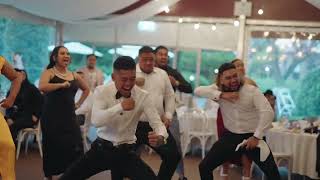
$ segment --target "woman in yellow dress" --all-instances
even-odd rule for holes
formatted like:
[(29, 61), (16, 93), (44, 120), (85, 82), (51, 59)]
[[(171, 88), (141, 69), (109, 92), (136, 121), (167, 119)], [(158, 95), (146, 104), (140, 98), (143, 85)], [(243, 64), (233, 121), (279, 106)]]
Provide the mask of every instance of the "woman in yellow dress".
[[(2, 177), (2, 180), (15, 180), (15, 145), (12, 139), (9, 128), (4, 118), (2, 113), (0, 113), (0, 177)], [(4, 58), (0, 56), (0, 74), (4, 75), (7, 79), (11, 81), (11, 87), (9, 96), (5, 99), (0, 102), (1, 109), (2, 108), (7, 108), (12, 106), (17, 95), (19, 91), (22, 78)]]

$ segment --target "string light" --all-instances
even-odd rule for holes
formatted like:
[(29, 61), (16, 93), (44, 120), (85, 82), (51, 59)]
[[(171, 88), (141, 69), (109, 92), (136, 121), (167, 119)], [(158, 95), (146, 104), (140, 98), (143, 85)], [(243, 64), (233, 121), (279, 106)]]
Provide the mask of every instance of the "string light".
[(268, 46), (266, 49), (266, 52), (270, 53), (272, 50), (272, 46)]
[(211, 29), (213, 30), (211, 31), (215, 31), (217, 29), (216, 25), (212, 25)]
[(237, 20), (236, 19), (233, 23), (235, 27), (236, 25), (236, 27), (239, 26), (240, 22)]
[(258, 12), (259, 15), (262, 15), (264, 13), (263, 9), (259, 9)]
[(169, 7), (167, 6), (165, 6), (164, 9), (165, 13), (169, 13), (170, 11)]
[(200, 23), (196, 23), (195, 25), (194, 23), (194, 29), (197, 30), (200, 28)]
[(266, 72), (269, 72), (270, 71), (270, 67), (266, 66), (265, 69)]

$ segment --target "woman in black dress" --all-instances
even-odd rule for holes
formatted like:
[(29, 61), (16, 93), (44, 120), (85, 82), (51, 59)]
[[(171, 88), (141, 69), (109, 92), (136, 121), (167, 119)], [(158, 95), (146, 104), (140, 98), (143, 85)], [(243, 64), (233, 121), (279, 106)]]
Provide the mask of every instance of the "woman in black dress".
[[(83, 147), (79, 125), (76, 120), (75, 109), (79, 107), (84, 101), (88, 95), (90, 90), (86, 84), (78, 74), (67, 70), (71, 60), (68, 50), (64, 46), (59, 46), (54, 48), (50, 56), (50, 62), (47, 68), (41, 76), (40, 81), (39, 88), (44, 94), (44, 102), (41, 119), (41, 125), (43, 141), (43, 168), (46, 179), (51, 179), (55, 176), (59, 175), (64, 172), (69, 165), (81, 155), (83, 154)], [(74, 100), (74, 95), (79, 87), (83, 92), (79, 100), (75, 105)]]

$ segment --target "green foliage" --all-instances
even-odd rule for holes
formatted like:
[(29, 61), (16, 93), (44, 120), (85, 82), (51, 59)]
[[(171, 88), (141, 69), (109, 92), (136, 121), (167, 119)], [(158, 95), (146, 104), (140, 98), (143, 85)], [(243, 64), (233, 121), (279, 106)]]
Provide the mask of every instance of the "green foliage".
[(193, 88), (195, 87), (195, 81), (190, 81), (190, 77), (192, 74), (195, 78), (196, 77), (196, 73), (197, 59), (197, 52), (195, 51), (179, 51), (178, 54), (178, 60), (177, 69), (181, 72), (182, 76), (186, 79), (186, 81), (190, 82)]
[(320, 79), (320, 69), (316, 69), (308, 74), (300, 83), (299, 90), (297, 94), (297, 107), (299, 115), (308, 116), (312, 116), (312, 117), (316, 116), (320, 116), (320, 108), (319, 104), (320, 100), (320, 83), (319, 85)]
[(214, 70), (219, 68), (220, 65), (226, 62), (229, 62), (236, 58), (235, 54), (232, 52), (207, 50), (203, 50), (201, 54), (202, 56), (201, 66), (200, 77), (200, 85), (207, 85), (212, 84), (215, 79), (215, 75)]
[(103, 54), (103, 57), (98, 58), (97, 63), (97, 67), (101, 69), (106, 75), (111, 75), (112, 71), (113, 59), (114, 58), (112, 54), (109, 53), (109, 50), (113, 48), (111, 47), (98, 47), (95, 49)]
[[(49, 57), (48, 46), (53, 42), (54, 32), (54, 28), (43, 25), (37, 25), (29, 23), (14, 20), (7, 18), (0, 18), (0, 53), (12, 64), (12, 57), (14, 52), (18, 52), (21, 53), (25, 69), (27, 71), (30, 82), (35, 82), (39, 78), (41, 73), (49, 61)], [(1, 91), (7, 91), (9, 87), (9, 82), (2, 77), (0, 81), (1, 81)]]
[[(226, 62), (230, 62), (231, 60), (235, 59), (235, 54), (232, 52), (219, 51), (207, 50), (203, 50), (201, 53), (201, 60), (202, 58), (200, 70), (201, 68), (199, 83), (201, 85), (207, 85), (212, 84), (214, 79), (215, 79), (215, 75), (214, 70), (218, 68), (222, 64)], [(195, 81), (190, 81), (189, 77), (192, 75), (196, 78), (197, 56), (197, 52), (195, 51), (180, 51), (178, 54), (178, 70), (181, 72), (185, 79), (191, 83), (194, 88), (195, 84)]]

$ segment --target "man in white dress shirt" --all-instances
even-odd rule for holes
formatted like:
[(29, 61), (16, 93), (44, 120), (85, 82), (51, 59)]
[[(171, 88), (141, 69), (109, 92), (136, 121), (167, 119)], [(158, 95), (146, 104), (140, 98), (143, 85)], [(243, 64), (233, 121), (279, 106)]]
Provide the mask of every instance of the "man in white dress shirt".
[[(246, 154), (251, 159), (263, 170), (268, 179), (276, 180), (280, 180), (280, 176), (272, 154), (271, 152), (265, 161), (260, 161), (260, 150), (257, 146), (262, 139), (266, 130), (270, 128), (274, 115), (274, 113), (270, 105), (264, 96), (257, 87), (242, 83), (234, 65), (231, 63), (226, 63), (220, 66), (217, 81), (217, 85), (206, 86), (199, 87), (195, 89), (195, 94), (217, 101), (220, 105), (221, 110), (225, 127), (228, 131), (225, 135), (214, 144), (206, 156), (201, 162), (199, 166), (201, 180), (213, 180), (212, 170), (213, 170), (224, 162), (238, 157), (242, 154)], [(242, 141), (248, 139), (245, 145), (237, 151), (235, 151), (238, 144), (242, 143)]]
[(79, 72), (80, 70), (83, 74), (83, 79), (87, 82), (91, 92), (95, 92), (94, 91), (97, 86), (103, 85), (104, 81), (104, 75), (102, 71), (96, 67), (97, 57), (93, 54), (88, 54), (87, 57), (86, 67), (84, 67), (78, 70)]
[(98, 128), (97, 133), (98, 137), (93, 143), (89, 151), (72, 165), (67, 170), (61, 178), (63, 180), (82, 180), (88, 178), (93, 175), (105, 170), (110, 170), (118, 172), (123, 176), (135, 180), (156, 180), (157, 178), (151, 168), (146, 164), (135, 154), (136, 138), (135, 134), (138, 122), (142, 113), (147, 115), (151, 128), (148, 132), (148, 142), (151, 146), (156, 147), (164, 144), (165, 140), (168, 136), (166, 129), (153, 105), (149, 93), (135, 86), (136, 72), (136, 65), (131, 57), (125, 56), (121, 56), (115, 61), (113, 66), (114, 70), (112, 75), (113, 83), (97, 87), (94, 93), (94, 99), (92, 113), (92, 124)]
[[(139, 63), (136, 70), (137, 84), (143, 89), (149, 92), (152, 100), (157, 110), (157, 114), (160, 115), (162, 121), (166, 126), (168, 128), (171, 122), (172, 116), (175, 110), (175, 101), (174, 92), (168, 76), (166, 72), (160, 69), (155, 67), (155, 56), (152, 48), (147, 46), (143, 46), (139, 51)], [(162, 160), (158, 175), (158, 180), (171, 180), (181, 156), (179, 152), (174, 139), (169, 130), (168, 131), (169, 136), (167, 140), (167, 143), (158, 147), (151, 146), (160, 156)], [(137, 143), (138, 148), (141, 144), (149, 145), (148, 138), (148, 132), (151, 130), (149, 118), (145, 113), (141, 117), (136, 131)]]

